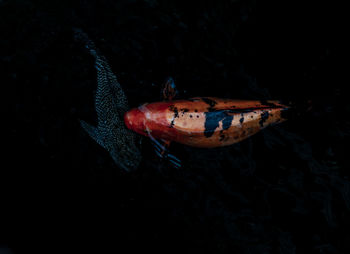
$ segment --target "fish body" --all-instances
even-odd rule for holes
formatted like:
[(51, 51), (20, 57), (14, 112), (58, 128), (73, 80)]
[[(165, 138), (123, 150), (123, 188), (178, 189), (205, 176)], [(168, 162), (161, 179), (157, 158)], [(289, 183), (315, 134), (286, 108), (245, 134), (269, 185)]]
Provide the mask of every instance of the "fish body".
[(278, 101), (241, 100), (223, 99), (211, 97), (197, 97), (185, 100), (178, 100), (149, 103), (144, 104), (137, 108), (129, 110), (124, 116), (124, 122), (128, 128), (144, 136), (150, 136), (153, 138), (177, 142), (188, 146), (208, 148), (224, 146), (230, 145), (241, 141), (260, 131), (267, 126), (285, 121), (285, 111), (290, 108), (286, 105), (282, 104)]

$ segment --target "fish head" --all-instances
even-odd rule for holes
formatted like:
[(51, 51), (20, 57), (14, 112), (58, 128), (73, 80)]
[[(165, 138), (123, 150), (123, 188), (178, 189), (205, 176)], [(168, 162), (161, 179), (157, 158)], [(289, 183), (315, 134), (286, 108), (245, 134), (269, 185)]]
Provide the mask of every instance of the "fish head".
[(147, 136), (146, 121), (146, 117), (144, 112), (138, 108), (133, 108), (125, 113), (124, 116), (124, 121), (127, 128), (139, 134)]

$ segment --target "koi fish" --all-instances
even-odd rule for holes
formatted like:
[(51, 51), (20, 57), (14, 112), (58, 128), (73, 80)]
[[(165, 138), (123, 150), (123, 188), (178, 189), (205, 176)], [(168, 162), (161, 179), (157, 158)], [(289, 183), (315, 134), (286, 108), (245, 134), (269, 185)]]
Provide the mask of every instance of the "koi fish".
[(163, 89), (163, 97), (166, 101), (144, 104), (140, 107), (129, 110), (128, 101), (122, 89), (104, 56), (99, 53), (94, 44), (80, 29), (73, 29), (76, 39), (83, 42), (91, 55), (95, 58), (98, 83), (95, 103), (98, 122), (96, 128), (81, 120), (81, 125), (94, 140), (108, 151), (116, 164), (127, 171), (138, 168), (142, 157), (137, 144), (139, 139), (136, 133), (151, 138), (155, 146), (157, 154), (162, 158), (166, 156), (176, 167), (181, 167), (180, 161), (174, 156), (165, 152), (171, 141), (177, 142), (188, 146), (209, 148), (230, 145), (243, 140), (258, 132), (262, 129), (270, 125), (285, 121), (286, 117), (285, 112), (290, 108), (278, 101), (233, 100), (210, 97), (200, 97), (184, 100), (172, 100), (176, 95), (176, 89), (173, 81), (170, 77)]
[(129, 110), (124, 116), (124, 120), (127, 127), (137, 133), (154, 139), (178, 142), (182, 144), (194, 147), (211, 148), (216, 147), (227, 146), (241, 141), (249, 137), (270, 125), (280, 123), (286, 120), (286, 112), (290, 107), (277, 101), (237, 100), (215, 98), (213, 97), (197, 97), (192, 99), (182, 100), (166, 101), (144, 104), (137, 108)]

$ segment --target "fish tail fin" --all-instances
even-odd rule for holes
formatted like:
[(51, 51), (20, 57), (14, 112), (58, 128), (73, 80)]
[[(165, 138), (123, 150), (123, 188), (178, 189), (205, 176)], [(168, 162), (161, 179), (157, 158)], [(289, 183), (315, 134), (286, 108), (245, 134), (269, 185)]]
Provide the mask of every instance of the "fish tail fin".
[(291, 120), (296, 119), (300, 119), (298, 118), (303, 117), (313, 112), (314, 106), (313, 100), (309, 99), (308, 100), (304, 99), (300, 99), (298, 100), (293, 100), (286, 102), (280, 102), (283, 104), (287, 106), (288, 108), (283, 109), (282, 113), (282, 117)]
[(106, 149), (105, 145), (103, 141), (100, 137), (102, 136), (99, 134), (98, 128), (95, 127), (89, 124), (82, 120), (80, 120), (80, 123), (82, 127), (89, 135), (92, 138), (100, 145)]

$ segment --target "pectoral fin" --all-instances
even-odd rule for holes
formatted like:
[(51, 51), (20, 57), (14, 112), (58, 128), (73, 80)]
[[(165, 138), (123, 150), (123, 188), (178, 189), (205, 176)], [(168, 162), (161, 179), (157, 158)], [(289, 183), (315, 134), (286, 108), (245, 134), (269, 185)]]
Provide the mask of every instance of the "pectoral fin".
[(177, 90), (174, 81), (171, 77), (169, 77), (163, 86), (162, 91), (162, 95), (164, 100), (171, 100), (176, 97), (177, 93)]
[(182, 167), (181, 166), (181, 161), (176, 157), (168, 152), (168, 147), (170, 146), (171, 142), (172, 141), (164, 140), (158, 140), (154, 138), (151, 134), (151, 133), (147, 128), (148, 135), (151, 140), (156, 152), (157, 156), (161, 158), (161, 159), (165, 159), (169, 161), (173, 167), (178, 168)]

